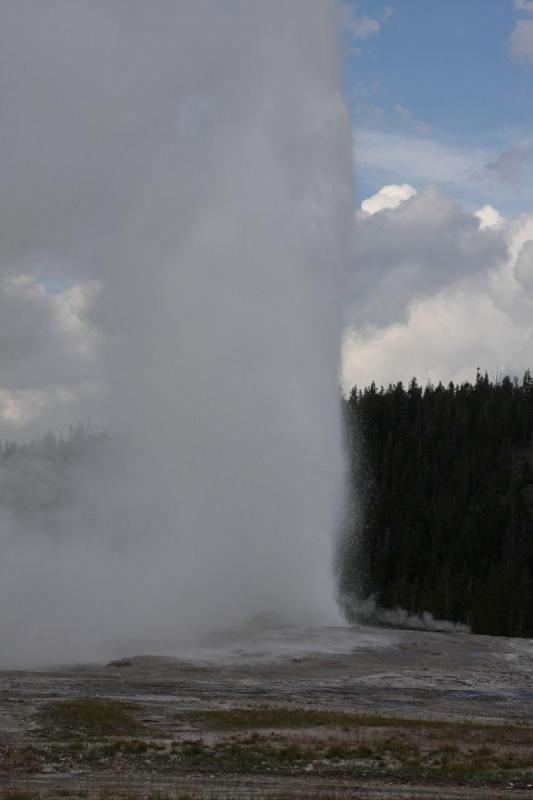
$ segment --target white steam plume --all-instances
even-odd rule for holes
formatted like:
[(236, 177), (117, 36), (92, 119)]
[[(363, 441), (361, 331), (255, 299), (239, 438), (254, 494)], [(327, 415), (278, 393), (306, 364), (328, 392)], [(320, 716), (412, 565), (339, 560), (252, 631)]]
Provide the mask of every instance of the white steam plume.
[(1, 663), (20, 663), (96, 657), (107, 641), (182, 637), (239, 623), (266, 609), (287, 620), (336, 621), (331, 561), (334, 534), (341, 512), (343, 468), (337, 387), (340, 282), (349, 246), (352, 211), (350, 127), (339, 87), (335, 4), (326, 0), (210, 0), (183, 2), (120, 0), (14, 0), (5, 4), (1, 38), (3, 89), (10, 122), (0, 150), (0, 257), (9, 266), (38, 258), (63, 265), (75, 279), (101, 283), (90, 320), (100, 346), (98, 360), (107, 390), (101, 416), (112, 437), (105, 462), (83, 464), (66, 502), (47, 510), (46, 525), (19, 512), (1, 518), (0, 619)]

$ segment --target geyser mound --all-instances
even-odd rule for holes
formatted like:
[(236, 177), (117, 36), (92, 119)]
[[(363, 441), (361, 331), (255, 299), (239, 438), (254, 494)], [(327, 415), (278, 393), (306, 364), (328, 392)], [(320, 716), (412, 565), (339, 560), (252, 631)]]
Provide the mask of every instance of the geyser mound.
[[(30, 106), (35, 117), (25, 146), (37, 147), (38, 132), (55, 130), (54, 152), (61, 167), (61, 153), (81, 171), (79, 186), (65, 167), (53, 174), (59, 216), (68, 197), (69, 234), (42, 238), (46, 258), (72, 262), (72, 274), (102, 285), (90, 317), (98, 336), (106, 396), (100, 417), (112, 436), (108, 459), (96, 469), (80, 469), (69, 503), (48, 510), (46, 527), (34, 519), (30, 528), (17, 513), (3, 519), (0, 572), (1, 639), (3, 663), (97, 657), (102, 643), (115, 639), (170, 639), (240, 623), (265, 609), (286, 620), (327, 623), (338, 619), (332, 573), (333, 538), (342, 513), (343, 469), (337, 377), (339, 342), (339, 289), (350, 240), (352, 208), (350, 126), (339, 87), (335, 3), (318, 0), (267, 3), (238, 0), (182, 4), (127, 2), (71, 3), (68, 14), (69, 48), (56, 40), (58, 9), (36, 1), (5, 15), (25, 51), (38, 53), (19, 80), (23, 97), (40, 68), (46, 103)], [(45, 178), (28, 203), (32, 214), (44, 206)], [(50, 120), (48, 109), (61, 103), (69, 108), (69, 116)], [(77, 44), (80, 57), (67, 81), (69, 51)], [(90, 102), (90, 129), (78, 126)], [(21, 15), (35, 15), (21, 37)], [(89, 152), (92, 159), (84, 175), (80, 164)], [(101, 50), (93, 53), (87, 41), (100, 42)]]

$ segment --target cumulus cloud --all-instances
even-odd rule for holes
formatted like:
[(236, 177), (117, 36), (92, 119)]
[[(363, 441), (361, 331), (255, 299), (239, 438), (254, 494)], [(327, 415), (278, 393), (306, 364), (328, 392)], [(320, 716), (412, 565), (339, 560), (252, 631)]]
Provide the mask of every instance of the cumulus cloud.
[(495, 306), (511, 319), (523, 331), (530, 331), (533, 314), (533, 296), (525, 288), (517, 277), (516, 269), (524, 246), (533, 238), (533, 213), (520, 215), (507, 221), (502, 229), (507, 240), (509, 256), (502, 264), (500, 268), (489, 273), (488, 280), (489, 290)]
[(472, 380), (477, 366), (502, 373), (520, 374), (532, 364), (533, 354), (533, 214), (524, 214), (507, 220), (490, 204), (472, 213), (435, 189), (429, 189), (405, 200), (398, 206), (358, 216), (355, 272), (351, 281), (350, 306), (343, 343), (342, 380), (345, 390), (374, 381), (386, 384), (415, 376), (421, 381)]
[(409, 184), (404, 184), (400, 185), (387, 185), (383, 187), (370, 197), (364, 200), (361, 204), (362, 211), (370, 215), (378, 212), (384, 209), (392, 209), (398, 207), (401, 203), (417, 194), (416, 189)]
[(353, 101), (355, 125), (354, 134), (354, 162), (366, 185), (401, 184), (405, 182), (422, 185), (432, 183), (466, 203), (480, 205), (488, 200), (511, 214), (518, 206), (529, 207), (531, 202), (531, 143), (526, 136), (518, 139), (506, 135), (504, 147), (501, 142), (458, 144), (423, 131), (423, 123), (418, 127), (413, 119), (409, 124), (402, 119), (400, 127), (385, 110), (372, 101), (371, 87), (362, 86)]
[(531, 291), (533, 290), (533, 240), (528, 240), (523, 244), (518, 256), (515, 267), (515, 275), (517, 280), (526, 290)]
[(504, 219), (497, 209), (490, 204), (486, 204), (481, 208), (474, 212), (474, 214), (479, 220), (480, 226), (482, 229), (487, 228), (498, 228), (504, 223)]
[(76, 284), (58, 293), (49, 293), (32, 275), (21, 273), (7, 273), (0, 281), (0, 335), (3, 341), (2, 354), (2, 385), (6, 388), (30, 388), (48, 382), (76, 383), (81, 377), (86, 377), (96, 353), (97, 335), (91, 328), (86, 315), (97, 292), (95, 285), (90, 283)]
[(343, 346), (343, 385), (348, 392), (353, 385), (367, 385), (373, 380), (380, 384), (408, 380), (413, 376), (423, 383), (453, 380), (460, 381), (472, 380), (477, 366), (512, 368), (513, 354), (520, 350), (523, 338), (510, 317), (496, 307), (490, 294), (476, 283), (469, 287), (444, 289), (436, 294), (412, 303), (406, 320), (392, 325), (362, 329), (355, 327), (346, 330)]
[(404, 319), (409, 308), (415, 300), (436, 292), (455, 281), (463, 281), (494, 267), (506, 257), (506, 241), (500, 231), (480, 226), (480, 219), (434, 187), (429, 187), (414, 195), (411, 186), (384, 187), (370, 199), (370, 208), (375, 213), (358, 215), (354, 247), (354, 268), (349, 281), (347, 322), (356, 321), (357, 326), (387, 326)]
[(98, 284), (89, 281), (75, 283), (55, 292), (48, 291), (34, 274), (6, 269), (0, 276), (0, 340), (2, 344), (0, 356), (2, 369), (0, 380), (0, 435), (12, 435), (16, 429), (30, 435), (52, 425), (62, 428), (82, 417), (89, 411), (85, 401), (99, 382), (98, 348), (99, 338), (89, 319), (90, 312), (98, 293)]

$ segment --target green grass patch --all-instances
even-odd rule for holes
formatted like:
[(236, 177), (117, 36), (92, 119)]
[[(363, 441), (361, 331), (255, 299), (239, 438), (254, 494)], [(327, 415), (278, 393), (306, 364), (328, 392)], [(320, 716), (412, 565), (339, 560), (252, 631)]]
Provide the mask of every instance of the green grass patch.
[(278, 729), (296, 729), (314, 727), (324, 727), (347, 728), (366, 726), (403, 725), (411, 721), (399, 719), (390, 720), (376, 715), (364, 715), (333, 711), (290, 707), (259, 706), (251, 708), (215, 709), (192, 711), (186, 714), (187, 720), (208, 724), (218, 729), (225, 730), (236, 730), (269, 728)]
[[(0, 768), (12, 775), (47, 772), (65, 772), (78, 765), (95, 773), (111, 774), (115, 767), (132, 772), (136, 770), (169, 776), (184, 770), (208, 770), (214, 773), (274, 770), (297, 772), (311, 769), (324, 773), (369, 774), (380, 776), (435, 778), (449, 781), (524, 777), (533, 767), (533, 728), (529, 726), (442, 720), (413, 719), (291, 706), (250, 706), (242, 708), (220, 708), (182, 712), (177, 719), (180, 723), (177, 734), (174, 727), (146, 730), (138, 720), (143, 708), (132, 703), (101, 699), (84, 698), (48, 704), (41, 711), (43, 726), (38, 740), (32, 733), (31, 744), (15, 747), (0, 746)], [(182, 739), (183, 721), (197, 723), (188, 726), (190, 738)], [(26, 797), (4, 797), (0, 792), (0, 800), (33, 800)]]
[(485, 733), (489, 739), (491, 733), (499, 741), (501, 736), (518, 736), (523, 743), (533, 743), (533, 728), (529, 725), (517, 725), (461, 721), (391, 717), (375, 714), (363, 714), (338, 711), (302, 708), (287, 706), (259, 706), (243, 708), (223, 709), (210, 709), (187, 712), (184, 716), (190, 721), (201, 723), (220, 730), (271, 729), (294, 729), (316, 727), (324, 727), (346, 729), (369, 728), (389, 728), (424, 729), (445, 732), (447, 736), (463, 738), (472, 733)]
[(85, 698), (58, 702), (48, 705), (43, 712), (46, 719), (62, 732), (70, 735), (91, 737), (114, 736), (136, 736), (145, 731), (145, 726), (134, 718), (130, 712), (136, 709), (134, 704), (104, 699)]

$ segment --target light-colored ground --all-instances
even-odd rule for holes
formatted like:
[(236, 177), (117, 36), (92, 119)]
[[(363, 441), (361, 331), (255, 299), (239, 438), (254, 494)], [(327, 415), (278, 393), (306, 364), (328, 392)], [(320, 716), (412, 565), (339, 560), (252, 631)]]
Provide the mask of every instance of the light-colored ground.
[[(128, 662), (0, 673), (0, 778), (2, 787), (29, 787), (50, 796), (76, 790), (98, 795), (102, 786), (133, 789), (140, 797), (159, 787), (165, 793), (185, 791), (207, 796), (328, 796), (372, 798), (533, 798), (533, 641), (443, 633), (366, 628), (284, 629), (258, 626), (180, 647), (169, 644), (137, 643), (114, 653)], [(126, 751), (125, 738), (113, 737), (118, 751), (110, 754), (101, 741), (79, 747), (75, 755), (66, 750), (69, 740), (78, 741), (80, 731), (59, 729), (50, 722), (49, 710), (54, 704), (74, 697), (133, 702), (131, 714), (145, 729), (136, 738), (161, 747), (135, 756)], [(241, 729), (221, 729), (215, 717), (198, 717), (198, 712), (263, 707), (438, 721), (451, 720), (453, 726), (401, 725), (380, 720), (370, 727), (347, 718), (314, 725), (245, 726)], [(474, 721), (474, 727), (462, 727), (463, 720)], [(151, 652), (157, 655), (132, 656), (136, 652)]]

